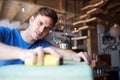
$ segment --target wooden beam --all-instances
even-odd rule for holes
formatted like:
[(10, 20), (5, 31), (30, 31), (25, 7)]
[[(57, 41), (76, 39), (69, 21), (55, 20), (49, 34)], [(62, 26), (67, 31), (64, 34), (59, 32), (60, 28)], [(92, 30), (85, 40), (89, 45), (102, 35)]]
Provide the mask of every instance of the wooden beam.
[(98, 19), (95, 17), (92, 18), (84, 20), (80, 20), (76, 22), (73, 23), (73, 25), (77, 25), (83, 23), (90, 22)]
[(1, 12), (2, 7), (3, 3), (3, 0), (0, 0), (0, 14)]
[(97, 8), (94, 8), (92, 9), (88, 11), (87, 10), (87, 14), (93, 14), (102, 12), (101, 9)]
[[(21, 7), (14, 20), (17, 20), (21, 22), (21, 24), (28, 20), (32, 14), (33, 14), (41, 7), (38, 5), (34, 4), (20, 1), (21, 3)], [(22, 10), (23, 8), (24, 10), (25, 11)]]
[[(101, 6), (107, 2), (107, 0), (101, 0), (101, 1), (94, 3), (88, 5), (82, 8), (81, 7), (81, 11), (84, 11), (88, 9), (96, 7)], [(94, 1), (95, 1), (96, 0), (94, 0)]]
[(37, 10), (41, 7), (37, 5), (34, 5), (24, 16), (24, 18), (21, 18), (21, 24), (28, 20), (36, 11), (39, 11)]
[(78, 30), (76, 30), (72, 31), (72, 33), (76, 33), (82, 30), (94, 29), (92, 28), (94, 27), (88, 26), (85, 26), (78, 28)]
[(78, 49), (82, 49), (85, 50), (87, 48), (84, 46), (72, 46), (73, 51), (74, 50)]
[(9, 19), (7, 20), (12, 21), (18, 12), (20, 8), (20, 3), (17, 1), (13, 1), (5, 0), (3, 3), (3, 8), (1, 9), (5, 10), (1, 12), (1, 18), (4, 19)]
[(72, 40), (79, 40), (88, 39), (90, 37), (86, 36), (79, 36), (81, 37), (76, 37), (70, 39)]
[(88, 35), (90, 38), (87, 38), (87, 52), (91, 58), (92, 56), (92, 52), (91, 41), (91, 30), (86, 31), (88, 32)]
[(63, 10), (63, 0), (59, 0), (60, 4), (59, 2), (60, 10)]

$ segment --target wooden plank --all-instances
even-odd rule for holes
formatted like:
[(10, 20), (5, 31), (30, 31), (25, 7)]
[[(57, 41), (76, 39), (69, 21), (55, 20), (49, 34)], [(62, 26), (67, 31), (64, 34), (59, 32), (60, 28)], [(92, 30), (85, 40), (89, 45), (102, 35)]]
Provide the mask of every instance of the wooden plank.
[(36, 3), (40, 5), (42, 5), (56, 9), (60, 10), (60, 5), (59, 7), (60, 1), (61, 0), (51, 0), (53, 1), (47, 0), (36, 0)]
[(60, 10), (63, 10), (63, 0), (60, 0), (59, 3)]
[(88, 14), (83, 14), (85, 15), (82, 15), (78, 18), (81, 19), (82, 19), (88, 16)]
[(90, 38), (87, 39), (87, 52), (90, 57), (92, 57), (92, 49), (91, 44), (92, 46), (91, 42), (91, 30), (88, 30), (88, 35)]
[(81, 15), (77, 17), (76, 16), (76, 20), (85, 20), (89, 15), (99, 13), (103, 13), (103, 10), (99, 8), (94, 8), (90, 10), (89, 10), (84, 14)]
[(70, 39), (72, 40), (79, 40), (88, 39), (90, 37), (86, 36), (82, 36), (78, 37), (74, 37)]
[(18, 12), (20, 8), (20, 3), (17, 1), (13, 1), (5, 0), (3, 3), (2, 11), (3, 10), (5, 10), (1, 12), (1, 18), (4, 19), (9, 19), (7, 20), (12, 21)]
[[(86, 11), (84, 10), (89, 11), (86, 9), (90, 9), (96, 7), (101, 6), (107, 2), (106, 0), (101, 0), (101, 1), (93, 3), (90, 4), (82, 8), (81, 7), (81, 11)], [(94, 1), (95, 1), (96, 0), (94, 0)]]
[(87, 12), (88, 15), (91, 14), (99, 13), (103, 11), (102, 10), (98, 8), (94, 8), (88, 11)]
[(3, 0), (0, 0), (0, 14), (1, 12), (2, 7), (3, 3)]
[(72, 31), (72, 33), (76, 33), (82, 30), (94, 29), (92, 28), (94, 27), (88, 26), (85, 26), (78, 28), (78, 30), (76, 30)]
[(73, 51), (74, 50), (77, 49), (81, 49), (85, 50), (87, 48), (84, 46), (72, 46)]
[(73, 23), (73, 25), (75, 25), (83, 23), (90, 22), (98, 19), (95, 17), (92, 18), (84, 20), (80, 20), (76, 22)]
[[(17, 20), (21, 21), (21, 24), (28, 20), (32, 14), (33, 14), (40, 8), (39, 5), (36, 5), (31, 3), (23, 2), (21, 0), (21, 8), (15, 18), (15, 20)], [(23, 8), (24, 10), (25, 11), (22, 10)]]
[[(33, 3), (22, 2), (21, 0), (21, 8), (24, 8), (25, 12), (21, 12), (23, 11), (21, 9), (16, 16), (15, 20), (17, 20), (21, 21), (21, 24), (25, 22), (26, 20), (27, 22), (29, 18), (37, 11), (42, 7), (46, 7), (42, 5), (32, 4)], [(64, 13), (64, 11), (53, 8), (49, 7), (49, 8), (53, 9), (57, 12), (58, 16), (59, 17), (63, 15)]]
[(41, 7), (37, 5), (35, 5), (30, 9), (32, 10), (27, 11), (29, 12), (25, 14), (23, 19), (22, 17), (21, 20), (21, 24), (25, 22), (27, 20), (37, 11), (39, 11), (37, 10)]

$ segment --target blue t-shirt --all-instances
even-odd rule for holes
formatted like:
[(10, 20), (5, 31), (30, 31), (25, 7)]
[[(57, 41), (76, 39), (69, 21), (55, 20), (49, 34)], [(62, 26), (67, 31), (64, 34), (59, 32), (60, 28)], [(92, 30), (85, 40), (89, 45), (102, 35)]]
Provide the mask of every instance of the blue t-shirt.
[[(6, 27), (0, 26), (0, 42), (1, 42), (8, 45), (13, 46), (19, 47), (22, 48), (31, 49), (35, 48), (39, 46), (42, 46), (43, 48), (52, 46), (52, 44), (47, 41), (41, 39), (32, 44), (30, 44), (24, 41), (22, 38), (20, 34), (20, 30), (14, 29), (13, 29)], [(0, 60), (0, 66), (4, 65), (15, 64), (23, 64), (24, 62), (18, 59), (13, 59), (15, 60)], [(9, 56), (9, 53), (8, 54)]]

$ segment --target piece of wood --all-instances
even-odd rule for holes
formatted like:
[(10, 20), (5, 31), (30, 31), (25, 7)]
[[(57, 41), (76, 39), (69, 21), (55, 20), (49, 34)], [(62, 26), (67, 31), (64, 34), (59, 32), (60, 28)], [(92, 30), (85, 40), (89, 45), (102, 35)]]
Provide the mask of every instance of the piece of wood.
[[(17, 14), (20, 9), (21, 5), (20, 7), (20, 2), (16, 1), (12, 0), (14, 1), (9, 1), (5, 0), (2, 5), (2, 10), (3, 10), (5, 11), (1, 11), (1, 18), (4, 19), (8, 19), (9, 21), (13, 21), (13, 20)], [(1, 1), (2, 3), (2, 0)]]
[(87, 14), (93, 14), (103, 12), (98, 8), (94, 8), (88, 11), (87, 10)]
[(1, 12), (2, 7), (3, 3), (3, 0), (0, 0), (0, 14)]
[(81, 11), (85, 11), (86, 9), (86, 12), (88, 8), (89, 9), (100, 6), (104, 5), (107, 1), (108, 0), (102, 0), (93, 4), (90, 4), (82, 8)]
[(83, 23), (90, 22), (98, 19), (95, 17), (92, 18), (84, 20), (80, 20), (76, 22), (73, 23), (73, 25), (77, 25)]
[(82, 30), (94, 29), (92, 28), (94, 27), (88, 26), (84, 26), (82, 27), (81, 27), (76, 30), (72, 31), (72, 33), (76, 33)]
[(90, 38), (87, 38), (87, 51), (90, 57), (92, 56), (92, 49), (91, 44), (92, 46), (91, 40), (91, 30), (86, 31), (88, 32), (88, 35)]
[(73, 50), (78, 49), (83, 49), (83, 50), (87, 47), (83, 46), (72, 46), (72, 48)]
[(70, 39), (72, 40), (77, 40), (88, 39), (90, 37), (86, 36), (82, 36), (78, 37), (74, 37)]

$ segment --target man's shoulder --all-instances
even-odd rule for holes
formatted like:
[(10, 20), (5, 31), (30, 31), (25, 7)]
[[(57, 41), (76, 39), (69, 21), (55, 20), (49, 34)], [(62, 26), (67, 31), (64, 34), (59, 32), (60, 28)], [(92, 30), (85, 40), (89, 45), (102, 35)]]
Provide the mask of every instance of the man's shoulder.
[(7, 30), (17, 30), (17, 29), (9, 27), (10, 26), (0, 26), (0, 29)]
[(5, 30), (10, 30), (11, 28), (7, 26), (0, 26), (0, 29)]
[(5, 26), (0, 26), (0, 32), (9, 33), (18, 33), (20, 31), (18, 29), (12, 28)]

